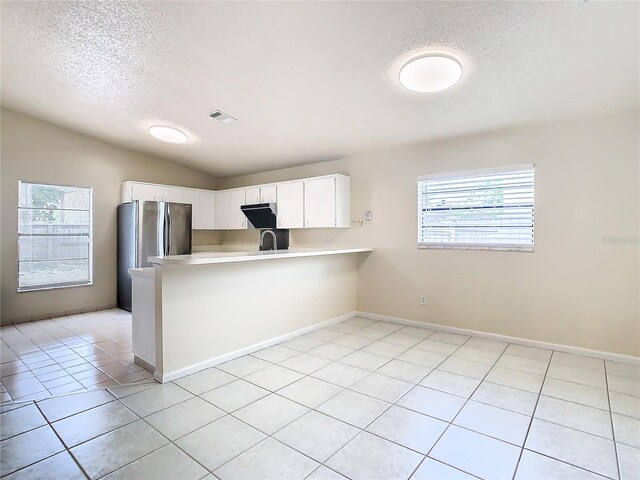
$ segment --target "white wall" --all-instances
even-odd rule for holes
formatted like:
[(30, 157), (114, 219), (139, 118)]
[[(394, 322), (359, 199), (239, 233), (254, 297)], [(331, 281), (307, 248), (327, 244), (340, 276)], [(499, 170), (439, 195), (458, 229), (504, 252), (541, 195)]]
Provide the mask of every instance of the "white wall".
[[(233, 187), (340, 172), (352, 176), (352, 220), (362, 219), (365, 211), (373, 211), (373, 221), (347, 230), (324, 230), (292, 231), (293, 245), (320, 245), (325, 235), (331, 238), (334, 245), (370, 246), (376, 250), (359, 268), (357, 310), (410, 319), (632, 355), (640, 355), (640, 267), (639, 118), (638, 110), (591, 119), (519, 128), (376, 152), (340, 160), (220, 180), (220, 187)], [(417, 249), (416, 176), (432, 173), (496, 167), (527, 163), (536, 163), (535, 253)], [(256, 231), (222, 233), (222, 243), (257, 243)], [(429, 306), (419, 306), (419, 294), (427, 294)]]
[(156, 315), (156, 377), (166, 381), (230, 359), (242, 350), (341, 316), (352, 314), (356, 306), (357, 262), (368, 253), (361, 253), (239, 262), (222, 264), (161, 267), (155, 269)]
[[(3, 108), (1, 112), (1, 228), (1, 324), (45, 317), (51, 314), (75, 313), (83, 309), (103, 308), (116, 303), (116, 207), (120, 200), (120, 186), (125, 179), (213, 189), (217, 185), (214, 177), (176, 164), (112, 145), (88, 136)], [(94, 244), (93, 248), (94, 268), (94, 282), (92, 286), (42, 291), (17, 293), (17, 180), (94, 186)], [(195, 231), (194, 244), (210, 244), (219, 242), (220, 234), (216, 232)]]

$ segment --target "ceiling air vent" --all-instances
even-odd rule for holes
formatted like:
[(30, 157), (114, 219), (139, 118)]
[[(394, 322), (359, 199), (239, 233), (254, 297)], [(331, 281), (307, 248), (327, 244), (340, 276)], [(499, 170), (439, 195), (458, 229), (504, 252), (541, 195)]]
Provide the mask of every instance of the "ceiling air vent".
[(237, 122), (237, 119), (230, 116), (218, 110), (217, 110), (208, 114), (209, 117), (213, 119), (217, 120), (224, 124), (229, 124)]

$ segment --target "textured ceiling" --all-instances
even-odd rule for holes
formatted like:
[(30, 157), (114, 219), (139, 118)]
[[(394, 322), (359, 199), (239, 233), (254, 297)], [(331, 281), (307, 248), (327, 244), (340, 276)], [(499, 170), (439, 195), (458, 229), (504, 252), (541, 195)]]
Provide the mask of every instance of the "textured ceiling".
[[(383, 147), (515, 125), (639, 108), (639, 2), (294, 2), (57, 2), (1, 1), (1, 99), (3, 105), (129, 147), (176, 160), (222, 177), (330, 159)], [(454, 89), (438, 94), (417, 94), (406, 91), (396, 81), (399, 66), (413, 51), (428, 47), (461, 52), (466, 75)], [(183, 128), (192, 137), (186, 145), (168, 145), (151, 138), (146, 131), (149, 124), (166, 122)], [(217, 108), (240, 120), (226, 126), (208, 118), (207, 113)]]

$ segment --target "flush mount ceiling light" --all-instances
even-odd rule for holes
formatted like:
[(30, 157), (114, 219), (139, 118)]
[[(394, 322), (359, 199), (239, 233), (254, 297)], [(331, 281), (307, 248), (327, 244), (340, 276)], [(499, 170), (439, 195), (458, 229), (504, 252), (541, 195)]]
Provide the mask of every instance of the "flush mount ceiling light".
[(153, 125), (149, 127), (148, 131), (151, 135), (160, 140), (165, 142), (178, 144), (186, 142), (188, 138), (187, 134), (180, 130), (173, 127), (162, 125)]
[(461, 78), (463, 72), (461, 62), (451, 55), (438, 52), (434, 52), (421, 55), (410, 60), (403, 65), (400, 71), (399, 78), (400, 83), (406, 88), (412, 91), (422, 93), (432, 93), (441, 91), (449, 88), (456, 84)]

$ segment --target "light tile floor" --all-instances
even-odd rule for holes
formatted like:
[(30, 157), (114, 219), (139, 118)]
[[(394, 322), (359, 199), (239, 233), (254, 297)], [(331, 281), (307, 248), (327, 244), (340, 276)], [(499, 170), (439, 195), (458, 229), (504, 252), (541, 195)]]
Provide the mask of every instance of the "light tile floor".
[(150, 383), (77, 393), (29, 402), (4, 404), (0, 416), (0, 475), (9, 479), (34, 478), (181, 479), (393, 479), (431, 480), (436, 479), (640, 479), (640, 367), (591, 358), (359, 318), (354, 318), (164, 385)]
[(149, 380), (150, 374), (133, 363), (131, 336), (131, 316), (129, 312), (114, 309), (56, 318), (34, 322), (28, 322), (0, 328), (0, 402), (34, 400), (60, 394)]

